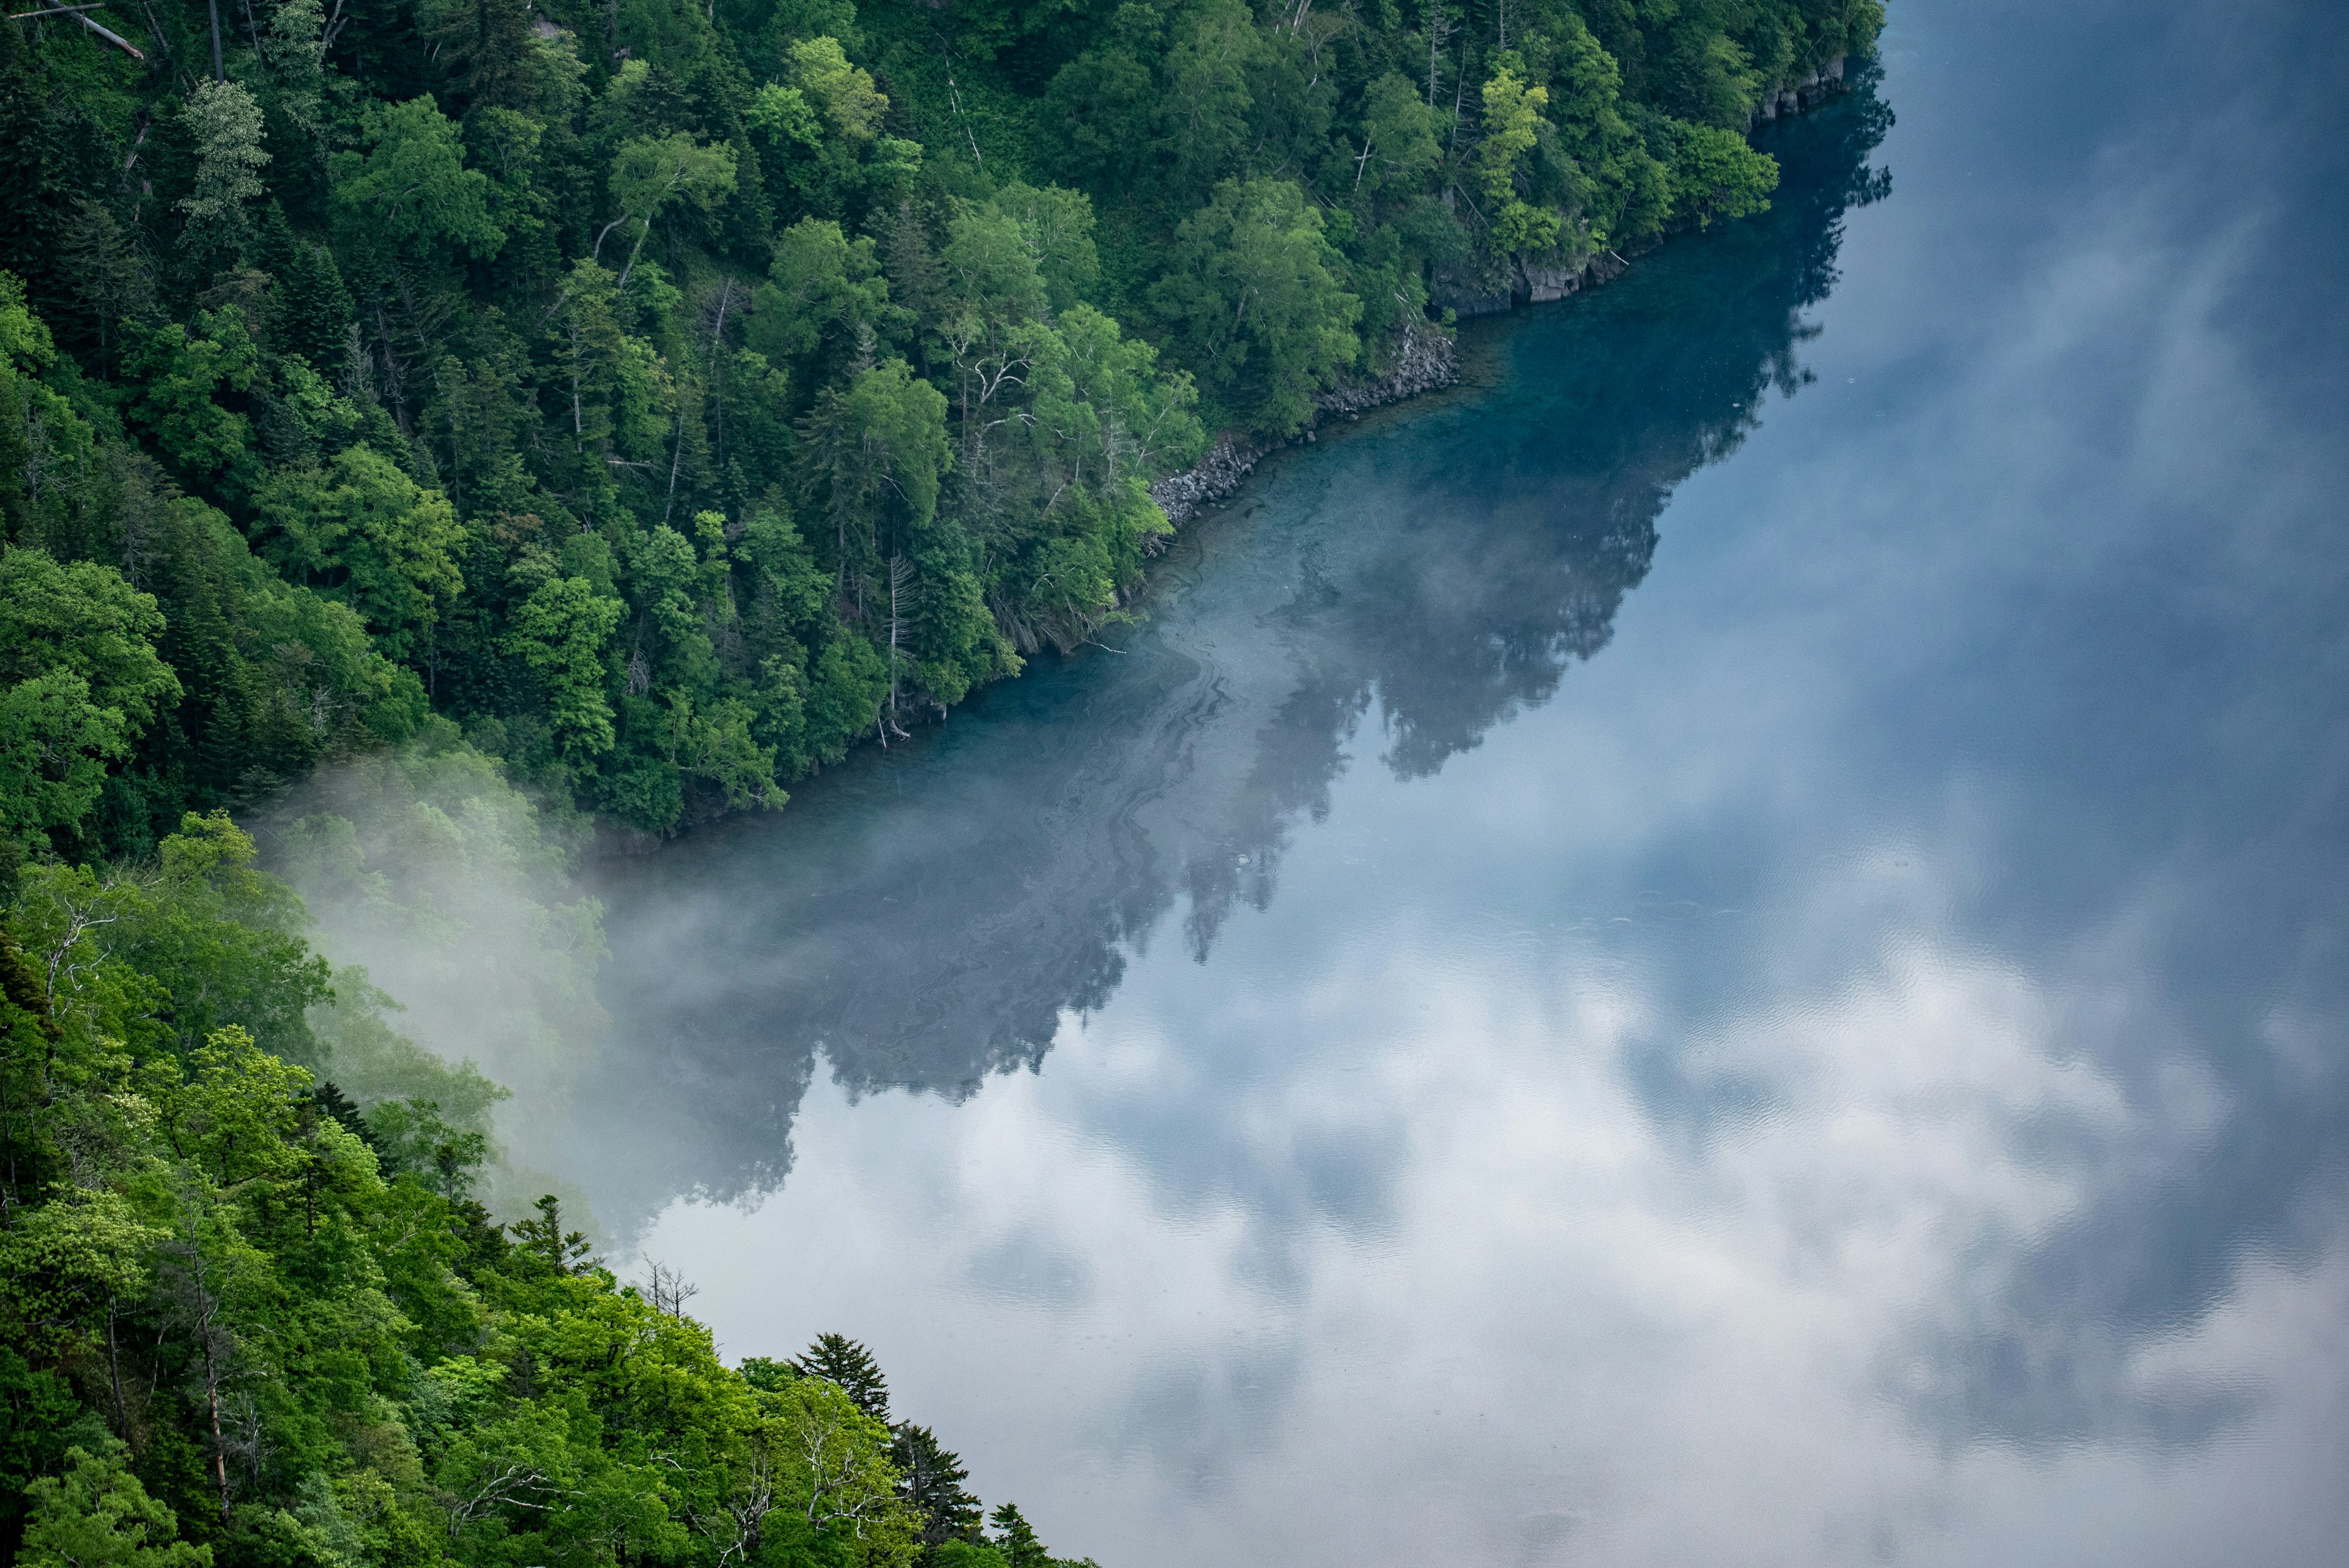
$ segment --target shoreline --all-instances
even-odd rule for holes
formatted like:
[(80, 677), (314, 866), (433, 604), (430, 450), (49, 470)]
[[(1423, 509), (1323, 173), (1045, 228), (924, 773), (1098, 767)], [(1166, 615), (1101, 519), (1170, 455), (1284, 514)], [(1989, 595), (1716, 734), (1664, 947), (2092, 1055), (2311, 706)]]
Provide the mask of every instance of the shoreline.
[[(1686, 229), (1671, 229), (1620, 249), (1601, 250), (1569, 267), (1529, 267), (1521, 260), (1512, 264), (1512, 288), (1508, 294), (1465, 296), (1466, 309), (1449, 300), (1441, 277), (1430, 302), (1444, 303), (1453, 321), (1406, 320), (1396, 364), (1386, 374), (1365, 382), (1344, 384), (1315, 395), (1313, 418), (1290, 437), (1252, 437), (1228, 430), (1218, 434), (1197, 464), (1153, 483), (1148, 491), (1171, 526), (1146, 545), (1145, 563), (1161, 556), (1185, 526), (1209, 511), (1220, 511), (1243, 487), (1264, 458), (1282, 449), (1314, 443), (1321, 422), (1340, 416), (1350, 423), (1367, 411), (1409, 401), (1460, 382), (1457, 327), (1461, 322), (1558, 302), (1615, 281), (1631, 270), (1632, 261), (1653, 251)], [(678, 826), (672, 834), (652, 835), (620, 827), (598, 812), (589, 814), (593, 826), (580, 847), (582, 862), (657, 852), (674, 837), (757, 814), (746, 809), (724, 811)], [(1782, 116), (1812, 111), (1847, 89), (1846, 59), (1840, 56), (1797, 83), (1781, 89), (1754, 111), (1748, 134)], [(1143, 582), (1117, 597), (1120, 610), (1145, 597), (1154, 584), (1147, 568)], [(945, 724), (950, 715), (943, 711), (915, 724), (915, 734)], [(869, 751), (869, 735), (832, 768)], [(820, 765), (808, 778), (831, 771)]]
[[(1296, 436), (1255, 438), (1231, 430), (1218, 434), (1199, 463), (1154, 483), (1148, 492), (1175, 532), (1209, 509), (1219, 508), (1240, 490), (1261, 459), (1277, 450), (1316, 441), (1319, 424), (1328, 416), (1341, 415), (1350, 421), (1367, 410), (1409, 400), (1459, 382), (1456, 323), (1560, 301), (1614, 281), (1630, 270), (1631, 260), (1661, 245), (1681, 230), (1668, 230), (1620, 251), (1609, 248), (1587, 255), (1572, 266), (1511, 262), (1506, 293), (1470, 293), (1439, 275), (1429, 299), (1452, 313), (1452, 324), (1406, 321), (1402, 348), (1392, 369), (1373, 380), (1340, 386), (1314, 397), (1314, 415)], [(1747, 135), (1782, 117), (1812, 111), (1846, 89), (1847, 57), (1837, 56), (1799, 81), (1776, 89), (1752, 111)], [(1174, 535), (1162, 535), (1149, 553), (1155, 556)]]

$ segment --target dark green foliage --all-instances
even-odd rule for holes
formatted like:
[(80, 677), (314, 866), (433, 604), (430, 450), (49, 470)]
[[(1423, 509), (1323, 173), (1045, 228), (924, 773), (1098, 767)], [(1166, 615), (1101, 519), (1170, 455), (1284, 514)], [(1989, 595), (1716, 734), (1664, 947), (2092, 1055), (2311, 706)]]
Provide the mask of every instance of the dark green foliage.
[(888, 1397), (885, 1380), (874, 1358), (863, 1344), (833, 1332), (820, 1334), (806, 1351), (794, 1360), (793, 1366), (802, 1376), (826, 1379), (840, 1387), (866, 1414), (885, 1423), (888, 1416)]
[(1052, 1561), (1031, 1527), (1015, 1505), (1008, 1501), (998, 1506), (988, 1519), (995, 1531), (993, 1544), (1010, 1568), (1051, 1568)]
[(929, 1428), (905, 1421), (893, 1428), (892, 1459), (900, 1474), (899, 1495), (918, 1516), (922, 1543), (934, 1547), (951, 1540), (978, 1541), (981, 1511), (979, 1500), (961, 1484), (969, 1478), (957, 1455), (942, 1448)]

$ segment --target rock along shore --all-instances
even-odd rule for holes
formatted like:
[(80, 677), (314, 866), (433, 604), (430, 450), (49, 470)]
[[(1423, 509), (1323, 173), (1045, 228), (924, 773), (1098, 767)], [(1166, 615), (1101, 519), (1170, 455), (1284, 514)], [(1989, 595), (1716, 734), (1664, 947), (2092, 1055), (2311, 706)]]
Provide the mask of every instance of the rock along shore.
[[(1295, 441), (1314, 441), (1313, 427), (1327, 416), (1354, 418), (1366, 410), (1401, 401), (1455, 382), (1458, 379), (1456, 344), (1451, 333), (1433, 324), (1406, 322), (1404, 341), (1394, 367), (1383, 376), (1364, 383), (1344, 386), (1316, 395), (1314, 420)], [(1152, 486), (1150, 493), (1177, 529), (1206, 507), (1220, 503), (1237, 491), (1266, 452), (1287, 442), (1275, 438), (1258, 441), (1226, 432), (1218, 437), (1204, 459), (1189, 470), (1165, 477)]]
[[(1433, 323), (1405, 323), (1405, 340), (1394, 368), (1381, 378), (1316, 395), (1314, 418), (1297, 438), (1257, 440), (1225, 431), (1195, 467), (1158, 481), (1149, 491), (1175, 529), (1235, 493), (1267, 452), (1279, 446), (1315, 440), (1314, 428), (1325, 416), (1358, 417), (1361, 412), (1451, 385), (1458, 379), (1456, 343), (1450, 331)], [(1571, 265), (1514, 262), (1506, 290), (1482, 294), (1438, 281), (1433, 302), (1454, 311), (1455, 319), (1504, 313), (1519, 304), (1548, 303), (1609, 282), (1630, 269), (1629, 260), (1612, 250), (1584, 257)], [(1846, 60), (1838, 56), (1800, 79), (1765, 96), (1752, 116), (1754, 125), (1811, 109), (1844, 88)], [(1632, 252), (1636, 255), (1660, 243), (1660, 235)]]

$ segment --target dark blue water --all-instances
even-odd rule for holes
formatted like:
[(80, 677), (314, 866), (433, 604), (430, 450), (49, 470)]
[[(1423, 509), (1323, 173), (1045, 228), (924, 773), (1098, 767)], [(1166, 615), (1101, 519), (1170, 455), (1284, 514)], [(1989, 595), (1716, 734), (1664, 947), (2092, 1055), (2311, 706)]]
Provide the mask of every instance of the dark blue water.
[(873, 1343), (905, 1412), (958, 1446), (986, 1497), (1017, 1499), (1056, 1550), (1123, 1568), (1228, 1563), (2319, 1564), (2349, 1551), (2349, 311), (2344, 26), (2325, 7), (1895, 3), (1878, 82), (1773, 138), (1787, 179), (1767, 217), (1675, 241), (1606, 291), (1468, 332), (1469, 384), (1285, 454), (1171, 550), (1147, 621), (978, 701), (938, 732), (817, 780), (788, 808), (605, 870), (618, 1052), (559, 1159), (636, 1251), (683, 1268), (729, 1354), (782, 1354), (834, 1327)]

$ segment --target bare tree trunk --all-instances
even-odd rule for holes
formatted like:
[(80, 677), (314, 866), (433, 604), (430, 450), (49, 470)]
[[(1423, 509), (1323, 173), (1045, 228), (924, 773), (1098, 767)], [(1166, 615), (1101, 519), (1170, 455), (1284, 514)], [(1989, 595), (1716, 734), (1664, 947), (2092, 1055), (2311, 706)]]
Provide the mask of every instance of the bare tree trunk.
[(127, 1442), (129, 1438), (126, 1404), (122, 1389), (117, 1339), (117, 1309), (115, 1298), (109, 1295), (108, 1305), (108, 1343), (109, 1371), (113, 1396), (117, 1409), (119, 1435)]
[(885, 748), (890, 732), (894, 731), (899, 738), (905, 738), (906, 732), (895, 723), (899, 707), (898, 672), (903, 621), (900, 610), (901, 596), (914, 576), (913, 566), (901, 555), (894, 555), (888, 564), (890, 599), (889, 639), (890, 689), (887, 711), (880, 724), (882, 742)]
[(212, 58), (216, 84), (224, 82), (218, 0), (209, 0)]
[(227, 1523), (231, 1514), (229, 1488), (225, 1471), (225, 1446), (220, 1420), (217, 1379), (213, 1375), (212, 1358), (207, 1350), (207, 1395), (211, 1426), (214, 1447), (214, 1465), (222, 1521)]

